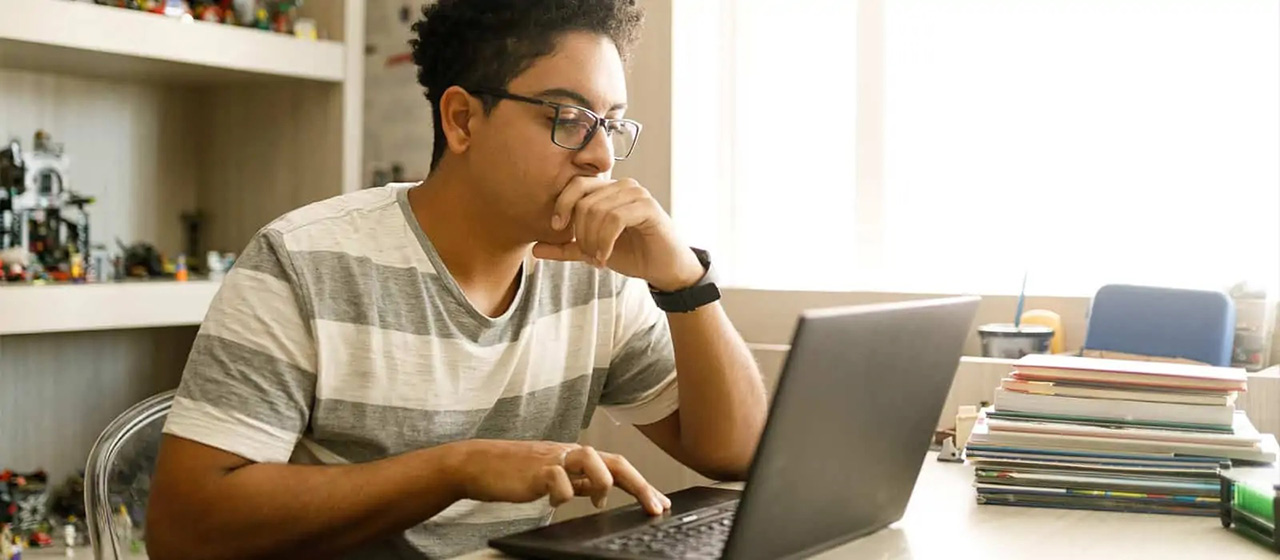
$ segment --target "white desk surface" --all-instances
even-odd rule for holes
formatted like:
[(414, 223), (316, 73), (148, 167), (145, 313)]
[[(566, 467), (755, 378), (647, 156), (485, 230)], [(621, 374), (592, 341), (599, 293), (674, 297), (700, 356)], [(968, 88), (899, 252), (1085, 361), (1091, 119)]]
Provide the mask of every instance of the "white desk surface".
[[(821, 560), (865, 559), (900, 560), (979, 558), (986, 560), (1034, 558), (1040, 560), (1063, 558), (1187, 559), (1204, 558), (1243, 560), (1278, 557), (1264, 546), (1222, 527), (1218, 518), (1047, 509), (976, 504), (972, 483), (973, 469), (970, 465), (938, 462), (934, 453), (929, 453), (904, 519), (887, 529), (812, 557)], [(487, 550), (464, 556), (465, 560), (495, 560), (509, 558), (495, 551)]]
[[(926, 460), (904, 519), (887, 529), (812, 557), (819, 560), (874, 559), (884, 560), (961, 559), (1003, 560), (1033, 558), (1037, 560), (1096, 558), (1152, 559), (1157, 560), (1206, 558), (1240, 560), (1278, 558), (1264, 546), (1222, 527), (1217, 517), (1194, 517), (1047, 509), (976, 504), (972, 484), (973, 469), (970, 465), (938, 462), (932, 452)], [(503, 560), (509, 557), (495, 551), (484, 550), (461, 557), (466, 560)], [(27, 552), (24, 556), (49, 557), (63, 556), (60, 548)], [(87, 549), (75, 557), (93, 559)]]

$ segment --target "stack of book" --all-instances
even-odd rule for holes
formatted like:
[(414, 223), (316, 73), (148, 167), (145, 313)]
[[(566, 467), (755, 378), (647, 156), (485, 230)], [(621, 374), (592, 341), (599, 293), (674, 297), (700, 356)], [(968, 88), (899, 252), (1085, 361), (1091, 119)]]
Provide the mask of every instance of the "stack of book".
[(1244, 413), (1235, 409), (1236, 396), (1247, 389), (1244, 369), (1053, 355), (1028, 355), (1016, 363), (1014, 372), (997, 389), (993, 406), (983, 410), (965, 447), (965, 459), (974, 466), (978, 503), (987, 504), (1218, 516), (1219, 470), (1237, 464), (1274, 463), (1278, 457), (1275, 435), (1259, 433)]

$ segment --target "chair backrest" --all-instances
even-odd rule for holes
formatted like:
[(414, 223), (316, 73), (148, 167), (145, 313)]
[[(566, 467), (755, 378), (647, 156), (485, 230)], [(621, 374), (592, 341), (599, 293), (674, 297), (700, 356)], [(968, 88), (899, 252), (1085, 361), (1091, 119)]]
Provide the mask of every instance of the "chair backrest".
[[(120, 560), (125, 558), (130, 545), (122, 535), (122, 525), (140, 526), (145, 519), (145, 507), (164, 422), (176, 391), (171, 390), (153, 396), (133, 406), (115, 418), (102, 432), (90, 452), (85, 471), (84, 498), (89, 536), (96, 560)], [(128, 521), (120, 518), (122, 514), (128, 517)]]
[(1224, 292), (1115, 284), (1100, 288), (1092, 301), (1084, 349), (1100, 350), (1170, 358), (1183, 358), (1218, 366), (1230, 366), (1236, 323), (1235, 302)]

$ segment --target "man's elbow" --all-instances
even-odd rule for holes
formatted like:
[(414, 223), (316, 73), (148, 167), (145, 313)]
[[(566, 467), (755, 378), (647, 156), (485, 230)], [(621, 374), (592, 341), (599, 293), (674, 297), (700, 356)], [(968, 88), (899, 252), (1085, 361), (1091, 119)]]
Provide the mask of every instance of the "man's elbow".
[(749, 450), (742, 450), (734, 452), (724, 452), (704, 454), (693, 468), (701, 475), (712, 480), (724, 482), (746, 481), (754, 454), (754, 446)]

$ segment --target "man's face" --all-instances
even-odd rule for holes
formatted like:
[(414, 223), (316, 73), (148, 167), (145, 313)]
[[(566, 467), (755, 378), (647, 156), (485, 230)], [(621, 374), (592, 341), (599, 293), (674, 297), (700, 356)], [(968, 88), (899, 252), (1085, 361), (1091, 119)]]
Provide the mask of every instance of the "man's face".
[[(581, 150), (570, 150), (552, 143), (552, 131), (556, 108), (505, 99), (499, 101), (487, 118), (477, 119), (468, 153), (469, 169), (477, 181), (474, 186), (506, 227), (532, 241), (563, 243), (572, 240), (572, 227), (558, 232), (550, 227), (556, 198), (569, 182), (577, 176), (609, 177), (614, 163), (610, 139), (602, 126)], [(583, 107), (606, 118), (621, 118), (626, 104), (626, 90), (624, 68), (617, 49), (609, 39), (589, 33), (575, 32), (562, 35), (553, 53), (535, 61), (529, 68), (510, 82), (505, 90), (512, 94)]]

